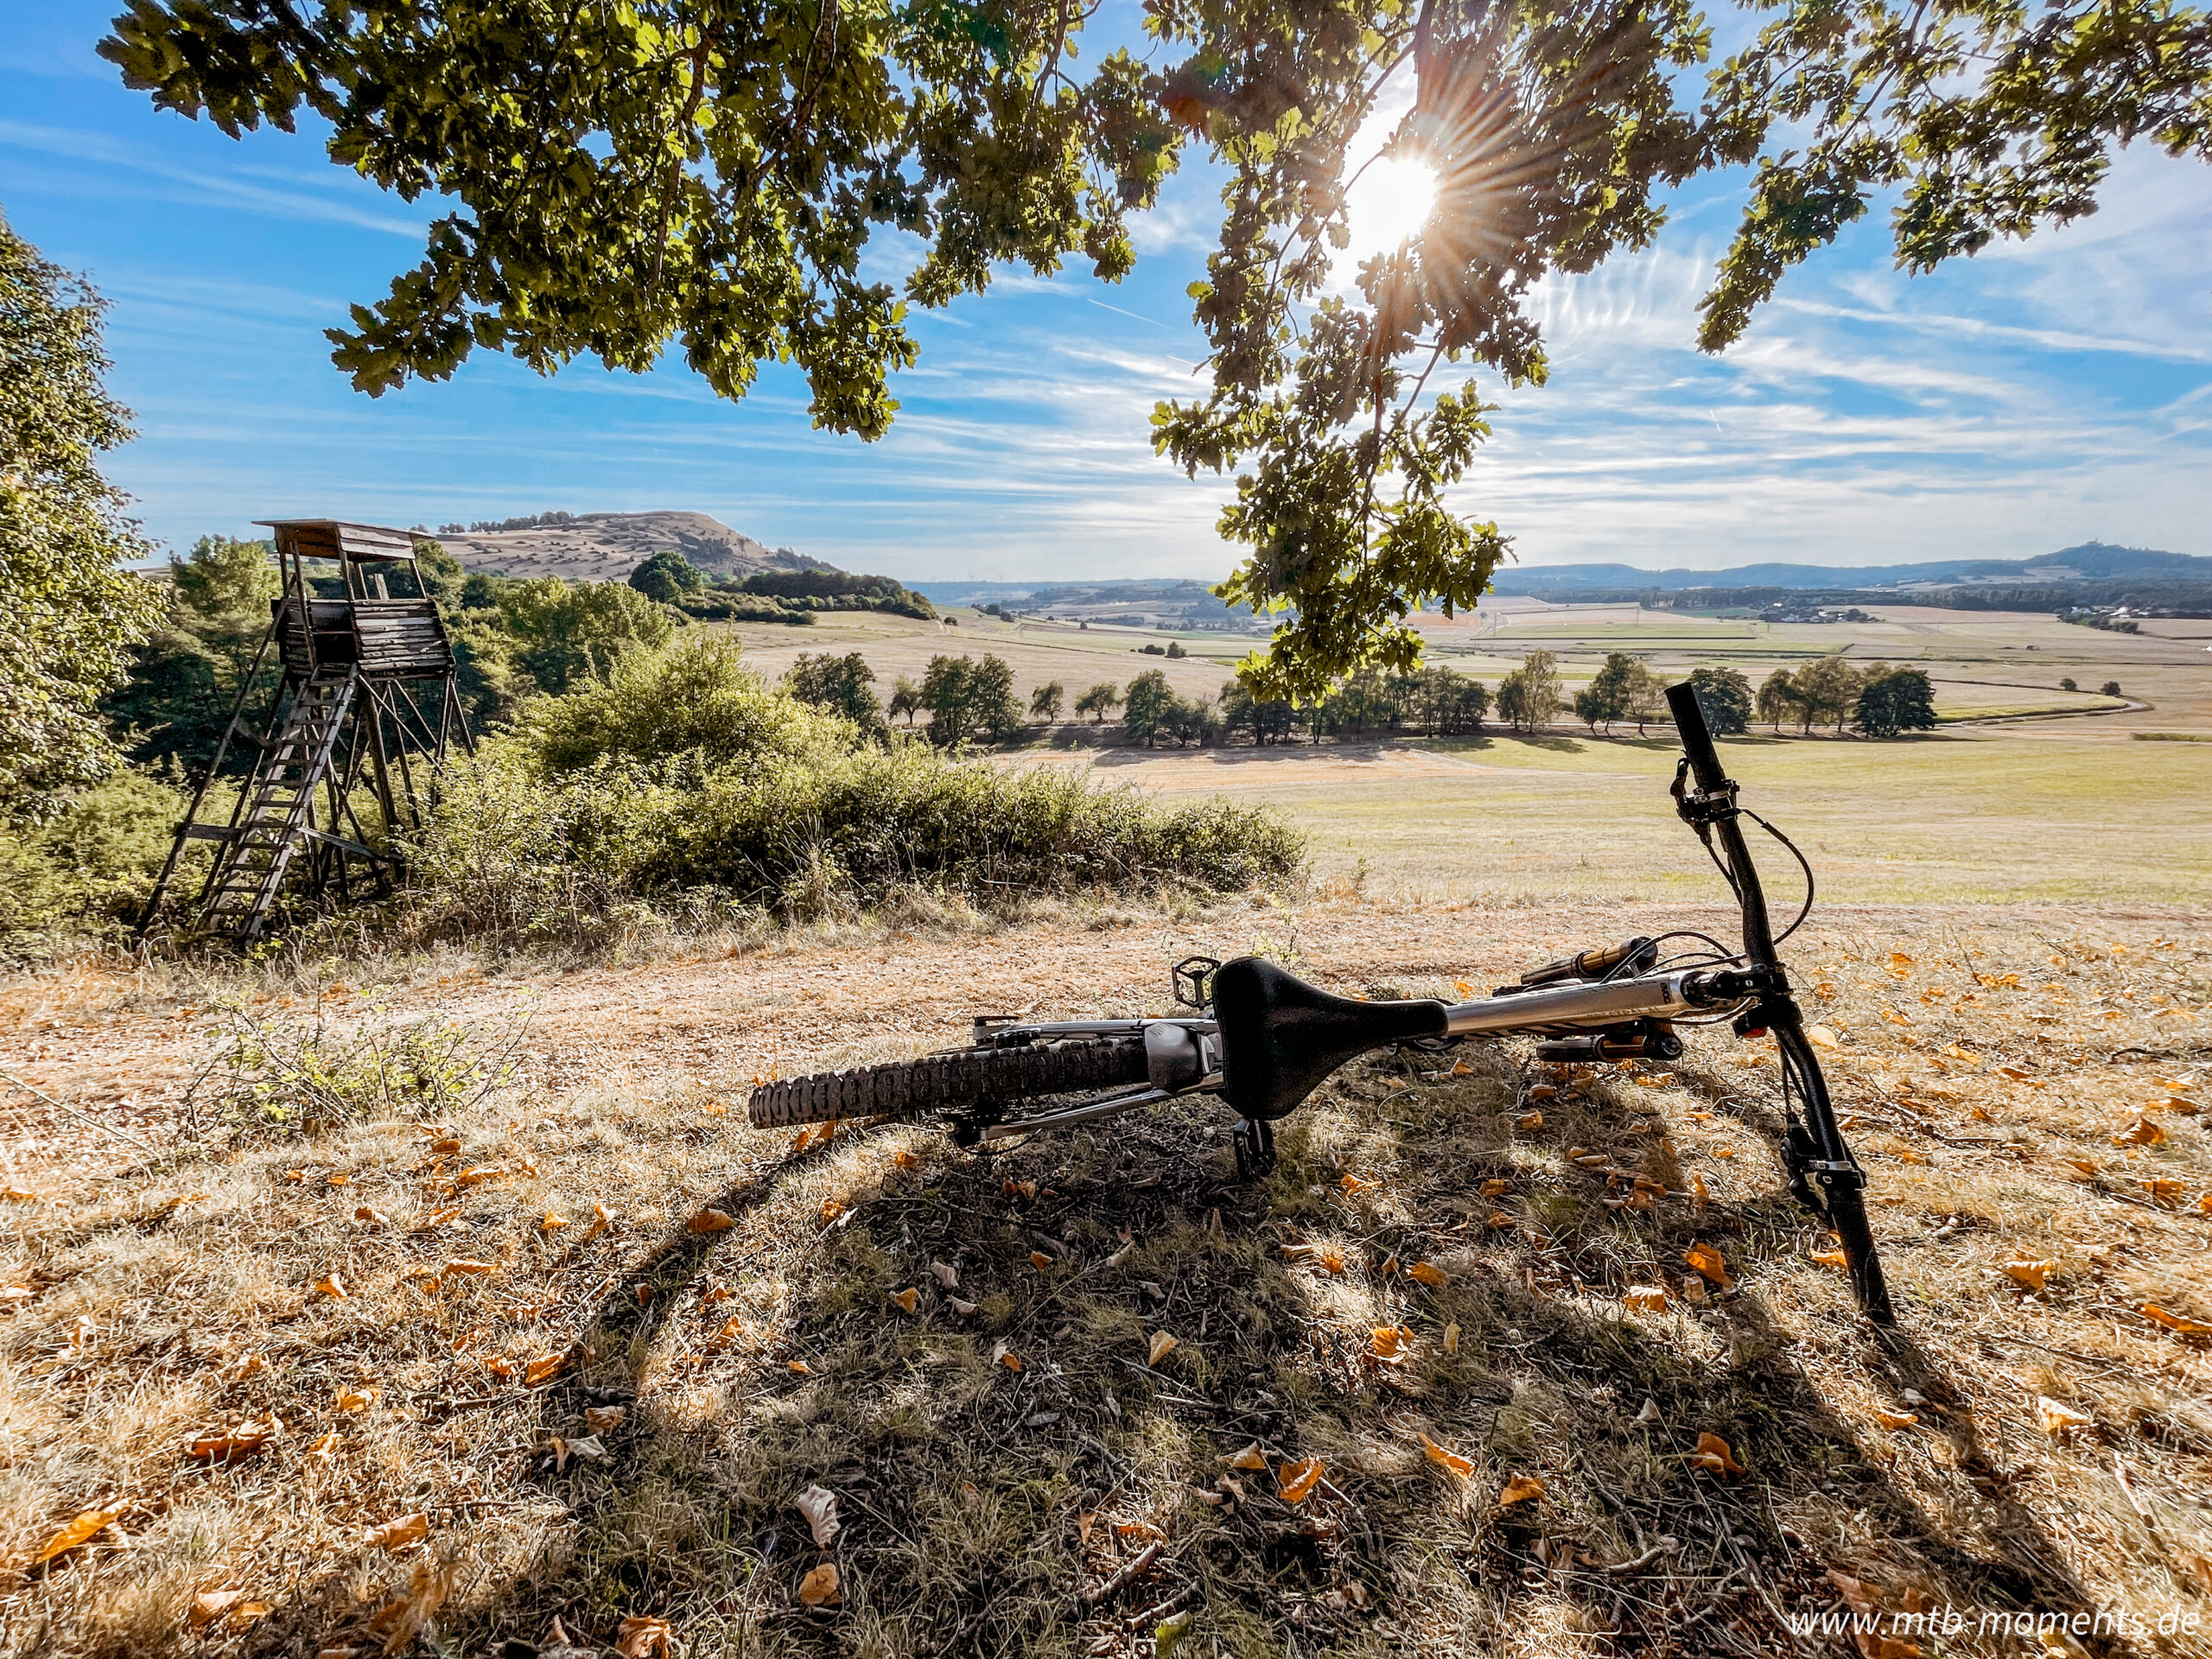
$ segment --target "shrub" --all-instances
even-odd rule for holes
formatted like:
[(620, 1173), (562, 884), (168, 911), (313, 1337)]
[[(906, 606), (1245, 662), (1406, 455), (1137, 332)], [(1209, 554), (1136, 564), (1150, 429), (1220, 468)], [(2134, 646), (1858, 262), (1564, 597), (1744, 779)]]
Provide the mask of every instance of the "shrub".
[(853, 724), (806, 707), (743, 669), (730, 643), (689, 639), (620, 662), (607, 684), (540, 707), (522, 734), (488, 741), (476, 759), (457, 762), (413, 861), (415, 922), (429, 933), (465, 933), (508, 945), (597, 940), (652, 916), (770, 912), (786, 918), (875, 906), (917, 887), (988, 905), (1050, 891), (1151, 889), (1176, 882), (1230, 890), (1289, 875), (1303, 859), (1302, 838), (1271, 810), (1216, 802), (1166, 809), (1130, 789), (1101, 789), (1058, 769), (1012, 771), (960, 760), (900, 734), (883, 747), (861, 742)]
[(135, 918), (171, 844), (175, 823), (181, 817), (185, 800), (180, 791), (141, 772), (124, 768), (102, 782), (63, 800), (54, 817), (0, 824), (0, 958), (37, 955), (52, 940), (72, 934), (114, 932)]

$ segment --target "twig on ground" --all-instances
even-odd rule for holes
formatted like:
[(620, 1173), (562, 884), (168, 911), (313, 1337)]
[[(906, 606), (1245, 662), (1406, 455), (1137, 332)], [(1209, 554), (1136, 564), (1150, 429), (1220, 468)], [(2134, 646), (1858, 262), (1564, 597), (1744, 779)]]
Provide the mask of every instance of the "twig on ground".
[(1080, 1599), (1086, 1606), (1096, 1605), (1110, 1599), (1146, 1572), (1158, 1560), (1162, 1550), (1161, 1543), (1155, 1541), (1149, 1544), (1135, 1557), (1118, 1570), (1102, 1585), (1092, 1590), (1084, 1592)]

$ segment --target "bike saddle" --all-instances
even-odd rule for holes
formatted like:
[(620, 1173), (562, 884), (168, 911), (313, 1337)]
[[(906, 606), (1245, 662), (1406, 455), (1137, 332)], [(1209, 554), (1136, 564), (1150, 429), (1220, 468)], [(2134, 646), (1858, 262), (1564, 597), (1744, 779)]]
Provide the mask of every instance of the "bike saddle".
[(1364, 1052), (1392, 1043), (1446, 1034), (1446, 1005), (1434, 1000), (1366, 1001), (1339, 997), (1319, 989), (1267, 960), (1246, 956), (1221, 965), (1212, 978), (1212, 998), (1222, 1046), (1223, 1096), (1243, 1120), (1274, 1120), (1286, 1116), (1341, 1065)]

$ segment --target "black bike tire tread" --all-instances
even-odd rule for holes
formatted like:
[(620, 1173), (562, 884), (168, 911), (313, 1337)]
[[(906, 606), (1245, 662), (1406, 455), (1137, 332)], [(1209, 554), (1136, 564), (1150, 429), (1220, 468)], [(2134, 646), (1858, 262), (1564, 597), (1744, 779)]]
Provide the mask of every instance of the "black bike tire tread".
[(753, 1127), (768, 1128), (869, 1116), (912, 1122), (937, 1111), (985, 1102), (1051, 1096), (1145, 1082), (1148, 1075), (1145, 1048), (1141, 1038), (1116, 1038), (1022, 1048), (979, 1048), (769, 1083), (753, 1090), (747, 1113)]

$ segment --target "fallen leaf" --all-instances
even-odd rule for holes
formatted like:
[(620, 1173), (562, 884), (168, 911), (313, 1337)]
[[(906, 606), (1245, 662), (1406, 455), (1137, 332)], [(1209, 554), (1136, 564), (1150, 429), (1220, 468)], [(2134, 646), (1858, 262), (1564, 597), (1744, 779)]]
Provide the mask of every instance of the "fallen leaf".
[(1442, 1288), (1451, 1281), (1449, 1274), (1433, 1262), (1421, 1262), (1407, 1269), (1407, 1276), (1433, 1288)]
[(1838, 1049), (1841, 1046), (1835, 1033), (1826, 1026), (1817, 1025), (1805, 1028), (1805, 1037), (1815, 1046), (1829, 1049)]
[(1421, 1439), (1427, 1458), (1461, 1480), (1470, 1479), (1475, 1471), (1475, 1465), (1471, 1459), (1446, 1450), (1432, 1440), (1426, 1433), (1421, 1433)]
[(673, 1633), (669, 1622), (656, 1617), (634, 1615), (624, 1617), (618, 1627), (616, 1649), (621, 1659), (670, 1659)]
[(188, 1621), (194, 1630), (203, 1629), (226, 1613), (244, 1599), (245, 1592), (241, 1590), (220, 1590), (196, 1593), (192, 1599)]
[(1493, 1212), (1488, 1217), (1486, 1224), (1490, 1229), (1501, 1230), (1510, 1229), (1515, 1225), (1515, 1219), (1510, 1214), (1501, 1211)]
[(836, 1198), (824, 1198), (820, 1209), (820, 1219), (825, 1223), (833, 1223), (845, 1213), (846, 1206)]
[(1895, 1430), (1916, 1425), (1919, 1420), (1916, 1414), (1892, 1412), (1878, 1405), (1873, 1410), (1874, 1418), (1884, 1428)]
[(2139, 1119), (2133, 1127), (2110, 1137), (2114, 1145), (2154, 1145), (2164, 1143), (2169, 1137), (2164, 1127), (2145, 1117)]
[(474, 1167), (462, 1171), (454, 1177), (455, 1187), (465, 1188), (503, 1176), (507, 1173), (504, 1166), (491, 1165)]
[(1720, 1251), (1700, 1242), (1694, 1243), (1685, 1254), (1684, 1260), (1695, 1272), (1716, 1288), (1725, 1290), (1731, 1288), (1733, 1283)]
[(596, 1433), (579, 1437), (567, 1438), (557, 1436), (549, 1437), (549, 1444), (555, 1455), (556, 1473), (564, 1471), (566, 1462), (573, 1457), (586, 1461), (607, 1462), (612, 1460), (611, 1454), (599, 1440)]
[(1534, 1133), (1543, 1128), (1544, 1120), (1541, 1110), (1535, 1110), (1518, 1116), (1515, 1121), (1516, 1128), (1521, 1130)]
[(942, 1262), (932, 1262), (930, 1265), (930, 1271), (942, 1287), (947, 1289), (958, 1288), (959, 1281), (957, 1268)]
[(1033, 1200), (1037, 1192), (1037, 1183), (1033, 1180), (1020, 1180), (1006, 1179), (1002, 1185), (1002, 1191), (1006, 1196), (1013, 1197), (1017, 1196)]
[(627, 1408), (620, 1406), (588, 1407), (584, 1412), (588, 1429), (594, 1434), (618, 1430), (626, 1420)]
[(274, 1431), (274, 1424), (248, 1421), (232, 1430), (213, 1432), (196, 1437), (188, 1445), (188, 1454), (196, 1459), (222, 1460), (260, 1450)]
[(340, 1436), (334, 1432), (326, 1432), (307, 1446), (305, 1454), (326, 1459), (334, 1454), (340, 1441)]
[(1888, 970), (1894, 977), (1905, 978), (1915, 960), (1911, 956), (1900, 952), (1892, 952), (1889, 957)]
[(1372, 1179), (1364, 1179), (1346, 1173), (1341, 1179), (1340, 1184), (1342, 1190), (1347, 1193), (1354, 1193), (1374, 1190), (1379, 1187), (1381, 1182)]
[(2164, 1207), (2177, 1207), (2183, 1196), (2183, 1186), (2180, 1179), (2159, 1178), (2142, 1179), (2139, 1184), (2154, 1202)]
[(426, 1559), (418, 1560), (412, 1573), (408, 1593), (384, 1607), (370, 1623), (371, 1633), (384, 1634), (384, 1653), (393, 1656), (412, 1644), (415, 1637), (442, 1605), (452, 1592), (451, 1572)]
[(1482, 1196), (1487, 1198), (1497, 1198), (1508, 1192), (1510, 1189), (1510, 1182), (1503, 1179), (1492, 1178), (1482, 1181), (1479, 1190)]
[(815, 1541), (819, 1548), (828, 1550), (841, 1529), (836, 1495), (818, 1484), (810, 1484), (797, 1496), (794, 1504), (807, 1522)]
[(434, 1135), (430, 1148), (432, 1154), (436, 1157), (456, 1156), (462, 1149), (462, 1141), (451, 1136), (437, 1136)]
[(795, 1359), (786, 1362), (787, 1370), (795, 1374), (810, 1374), (810, 1365), (806, 1361)]
[(737, 1225), (735, 1219), (722, 1211), (708, 1206), (691, 1217), (686, 1224), (688, 1232), (696, 1235), (713, 1234), (728, 1230)]
[(905, 1313), (911, 1315), (916, 1312), (918, 1301), (918, 1287), (911, 1287), (890, 1295), (889, 1300)]
[(1155, 1332), (1149, 1338), (1148, 1345), (1147, 1365), (1155, 1366), (1179, 1345), (1179, 1338), (1165, 1332)]
[(1284, 1503), (1294, 1505), (1303, 1502), (1321, 1480), (1325, 1468), (1324, 1459), (1317, 1457), (1300, 1463), (1284, 1463), (1278, 1470), (1279, 1495)]
[(1041, 1274), (1049, 1270), (1052, 1264), (1052, 1259), (1040, 1251), (1032, 1250), (1029, 1259), (1033, 1269)]
[(1719, 1435), (1707, 1432), (1700, 1433), (1696, 1449), (1688, 1460), (1693, 1467), (1707, 1470), (1731, 1478), (1743, 1475), (1745, 1471), (1737, 1460), (1728, 1442)]
[(1509, 1480), (1501, 1492), (1499, 1499), (1500, 1507), (1510, 1507), (1542, 1497), (1546, 1491), (1543, 1482), (1535, 1477), (1517, 1475)]
[(2037, 1404), (2039, 1426), (2047, 1435), (2056, 1438), (2073, 1429), (2094, 1426), (2094, 1418), (2089, 1414), (2079, 1412), (2047, 1395), (2037, 1395)]
[(1816, 1263), (1840, 1270), (1848, 1270), (1848, 1258), (1845, 1251), (1840, 1249), (1811, 1252), (1810, 1259)]
[(810, 1571), (800, 1582), (799, 1599), (806, 1606), (835, 1605), (840, 1601), (838, 1569), (833, 1562), (823, 1562)]
[(416, 1512), (386, 1523), (368, 1532), (364, 1540), (365, 1547), (375, 1548), (379, 1548), (395, 1553), (423, 1541), (428, 1535), (429, 1524), (426, 1512)]
[(894, 1165), (899, 1168), (910, 1170), (920, 1166), (923, 1160), (921, 1156), (917, 1151), (903, 1150), (894, 1154)]
[(315, 1293), (338, 1300), (346, 1300), (347, 1293), (338, 1274), (334, 1271), (324, 1278), (315, 1282), (313, 1288)]
[(1665, 1287), (1657, 1285), (1633, 1285), (1624, 1294), (1623, 1300), (1627, 1306), (1639, 1311), (1654, 1312), (1663, 1311), (1669, 1306), (1670, 1299)]
[(1443, 1334), (1443, 1344), (1446, 1354), (1456, 1356), (1459, 1351), (1460, 1334), (1460, 1327), (1457, 1322), (1450, 1322), (1446, 1325)]
[(1370, 1351), (1375, 1357), (1383, 1359), (1396, 1359), (1405, 1356), (1412, 1340), (1412, 1332), (1402, 1326), (1371, 1327)]
[(2141, 1310), (2145, 1318), (2178, 1335), (2192, 1338), (2212, 1337), (2212, 1325), (2168, 1311), (2154, 1304), (2145, 1304)]
[(1254, 1441), (1230, 1459), (1230, 1467), (1250, 1471), (1264, 1471), (1268, 1466), (1267, 1460), (1257, 1441)]
[(979, 1304), (954, 1297), (948, 1299), (948, 1304), (955, 1313), (962, 1317), (969, 1317), (973, 1315), (978, 1311)]
[(1317, 1259), (1318, 1263), (1324, 1270), (1333, 1274), (1344, 1273), (1346, 1264), (1344, 1256), (1339, 1249), (1331, 1246), (1321, 1249)]
[(500, 1271), (498, 1263), (469, 1259), (454, 1259), (444, 1263), (443, 1272), (448, 1274), (483, 1275)]
[(372, 1406), (378, 1392), (375, 1389), (356, 1390), (341, 1384), (336, 1389), (335, 1408), (343, 1414), (364, 1410)]
[(2081, 1158), (2069, 1158), (2065, 1161), (2072, 1167), (2084, 1176), (2095, 1176), (2099, 1172), (2099, 1166), (2094, 1160)]
[(79, 1512), (51, 1537), (33, 1559), (33, 1565), (42, 1564), (81, 1546), (112, 1522), (124, 1510), (120, 1507), (111, 1509), (92, 1509)]
[(533, 1387), (550, 1380), (565, 1368), (568, 1357), (565, 1353), (545, 1355), (527, 1363), (524, 1372), (525, 1385)]
[(991, 1357), (994, 1363), (1002, 1364), (1011, 1370), (1019, 1373), (1024, 1369), (1024, 1363), (1005, 1341), (1001, 1340), (995, 1344)]

